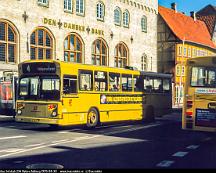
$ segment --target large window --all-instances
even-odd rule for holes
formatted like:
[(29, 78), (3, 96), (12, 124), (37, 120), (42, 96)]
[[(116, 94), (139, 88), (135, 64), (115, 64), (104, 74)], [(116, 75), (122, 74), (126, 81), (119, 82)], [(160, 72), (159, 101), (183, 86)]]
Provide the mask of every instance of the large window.
[(83, 50), (82, 45), (83, 45), (81, 39), (75, 34), (71, 34), (67, 36), (64, 42), (64, 61), (74, 62), (81, 63), (82, 63), (82, 48)]
[(5, 22), (0, 22), (0, 61), (8, 63), (13, 62), (15, 63), (17, 60), (17, 35), (15, 31), (11, 25), (9, 23)]
[(127, 46), (123, 43), (120, 43), (116, 46), (115, 51), (115, 67), (124, 67), (128, 65), (128, 50)]
[(147, 17), (145, 16), (144, 15), (141, 19), (141, 28), (142, 32), (147, 32)]
[(200, 87), (198, 86), (205, 87), (214, 87), (215, 89), (216, 85), (216, 73), (215, 69), (208, 69), (204, 67), (194, 67), (192, 68), (191, 79), (191, 86), (196, 86)]
[(72, 0), (64, 0), (64, 10), (68, 12), (72, 12)]
[(105, 4), (104, 6), (103, 2), (98, 2), (97, 5), (97, 18), (98, 20), (102, 20), (103, 21), (104, 20), (105, 12)]
[(146, 56), (145, 52), (141, 58), (141, 70), (143, 71), (147, 71), (148, 67), (148, 65), (147, 54)]
[(130, 16), (128, 10), (126, 10), (123, 14), (123, 26), (125, 27), (129, 27), (129, 20)]
[(79, 83), (80, 81), (79, 86), (79, 90), (84, 91), (89, 91), (93, 90), (93, 75), (92, 71), (82, 70), (80, 70), (79, 73)]
[(92, 64), (97, 65), (101, 65), (106, 66), (107, 64), (107, 53), (108, 55), (107, 45), (105, 41), (101, 39), (98, 39), (94, 41), (92, 45)]
[(31, 46), (30, 54), (30, 58), (33, 59), (53, 59), (53, 37), (52, 39), (51, 35), (46, 29), (42, 28), (39, 28), (35, 30), (31, 35), (30, 48)]
[(80, 15), (84, 15), (84, 11), (85, 5), (84, 7), (85, 3), (84, 5), (85, 1), (86, 0), (76, 0), (76, 13)]
[(109, 90), (112, 91), (120, 91), (120, 74), (116, 73), (109, 73)]
[(107, 73), (102, 71), (95, 71), (94, 74), (94, 80), (95, 84), (94, 82), (95, 91), (107, 91), (108, 87), (107, 82)]
[(41, 5), (48, 6), (49, 1), (47, 0), (38, 0), (38, 4)]
[(117, 25), (121, 25), (121, 11), (119, 7), (115, 7), (117, 8), (114, 10), (114, 23)]

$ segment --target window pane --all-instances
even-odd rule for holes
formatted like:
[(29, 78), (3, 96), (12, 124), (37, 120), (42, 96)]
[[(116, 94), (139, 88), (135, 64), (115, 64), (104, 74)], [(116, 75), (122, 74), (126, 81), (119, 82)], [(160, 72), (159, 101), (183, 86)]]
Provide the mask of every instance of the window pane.
[(72, 52), (70, 52), (70, 62), (74, 62), (75, 61), (74, 57), (74, 53)]
[(95, 56), (93, 54), (92, 56), (92, 64), (96, 65), (94, 64), (96, 64), (95, 60)]
[(75, 50), (74, 43), (74, 35), (71, 35), (70, 38), (70, 50)]
[(81, 51), (81, 43), (78, 39), (77, 37), (76, 40), (77, 41), (76, 44), (77, 42), (76, 49), (77, 51)]
[(30, 55), (31, 59), (36, 59), (36, 55), (35, 48), (31, 48), (30, 54), (32, 55)]
[(46, 46), (49, 46), (50, 48), (51, 44), (51, 40), (47, 32), (46, 34)]
[(40, 48), (38, 50), (38, 59), (43, 59), (43, 50), (44, 49)]
[(100, 41), (98, 39), (96, 42), (96, 54), (100, 54)]
[(39, 45), (43, 45), (43, 30), (38, 30), (38, 43)]
[(100, 65), (100, 56), (98, 56), (100, 55), (96, 56), (96, 65)]
[(92, 90), (92, 73), (90, 72), (81, 72), (80, 75), (80, 90)]
[(102, 65), (106, 65), (106, 56), (102, 56)]
[(109, 85), (110, 91), (119, 91), (120, 89), (120, 75), (119, 74), (111, 73), (109, 75)]
[(11, 62), (15, 62), (15, 55), (14, 57), (15, 53), (15, 45), (8, 45), (8, 61)]
[(81, 53), (77, 53), (77, 62), (80, 63), (82, 62), (81, 55)]
[(8, 41), (10, 41), (14, 42), (15, 40), (15, 36), (10, 26), (8, 28)]
[(46, 59), (51, 59), (51, 50), (50, 49), (46, 49)]
[(105, 55), (106, 53), (106, 47), (104, 43), (102, 43), (102, 54)]
[(0, 61), (5, 61), (6, 47), (6, 45), (4, 44), (0, 44)]
[(32, 32), (31, 39), (30, 43), (35, 45), (35, 31), (33, 34)]
[(68, 47), (68, 38), (64, 40), (64, 49), (66, 50), (70, 49)]
[(4, 23), (0, 23), (0, 40), (5, 40), (5, 24)]
[(64, 52), (64, 61), (68, 62), (68, 52)]

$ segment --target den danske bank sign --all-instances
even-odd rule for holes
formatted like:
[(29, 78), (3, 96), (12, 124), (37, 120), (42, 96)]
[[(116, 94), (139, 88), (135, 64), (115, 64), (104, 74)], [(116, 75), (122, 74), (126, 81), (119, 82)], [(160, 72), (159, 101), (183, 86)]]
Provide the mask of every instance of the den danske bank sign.
[(86, 32), (85, 31), (89, 33), (98, 35), (103, 36), (104, 36), (104, 31), (96, 28), (90, 28), (88, 25), (87, 27), (82, 25), (72, 23), (68, 22), (62, 22), (59, 18), (59, 20), (47, 18), (43, 18), (43, 23), (47, 25), (59, 27), (59, 29), (63, 29), (61, 28), (75, 30), (82, 32)]

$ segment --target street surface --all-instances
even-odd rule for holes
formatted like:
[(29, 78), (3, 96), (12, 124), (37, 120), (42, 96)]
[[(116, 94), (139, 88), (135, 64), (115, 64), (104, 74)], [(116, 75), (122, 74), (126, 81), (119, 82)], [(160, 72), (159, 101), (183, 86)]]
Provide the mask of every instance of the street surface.
[(153, 123), (146, 123), (136, 122), (120, 123), (102, 126), (92, 130), (85, 129), (84, 127), (69, 127), (53, 130), (46, 125), (22, 123), (13, 122), (13, 118), (4, 117), (0, 118), (0, 169), (25, 169), (30, 167), (34, 164), (45, 165), (55, 164), (64, 169), (143, 169), (158, 169), (195, 168), (216, 168), (216, 135), (213, 133), (186, 131), (181, 129), (181, 112), (175, 112), (158, 119)]

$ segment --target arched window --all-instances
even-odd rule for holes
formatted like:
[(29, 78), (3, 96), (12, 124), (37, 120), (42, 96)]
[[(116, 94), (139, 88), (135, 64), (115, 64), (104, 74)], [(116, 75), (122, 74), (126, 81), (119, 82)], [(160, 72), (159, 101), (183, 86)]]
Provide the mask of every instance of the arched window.
[(117, 25), (121, 25), (121, 11), (119, 7), (115, 7), (117, 8), (114, 10), (114, 23)]
[(105, 12), (105, 4), (104, 6), (103, 2), (98, 2), (97, 5), (97, 18), (98, 20), (102, 20), (103, 21), (104, 20)]
[(85, 4), (85, 0), (76, 0), (76, 13), (80, 15), (84, 15)]
[(30, 41), (30, 48), (31, 46), (30, 54), (30, 58), (33, 59), (53, 59), (53, 37), (52, 37), (50, 32), (44, 28), (38, 28), (31, 34)]
[(147, 55), (144, 53), (141, 58), (141, 70), (143, 71), (147, 71), (148, 67), (148, 64)]
[(5, 63), (11, 62), (16, 63), (17, 61), (17, 42), (18, 38), (17, 33), (12, 25), (7, 22), (1, 21), (0, 22), (0, 61), (3, 62), (7, 62)]
[(123, 26), (128, 27), (129, 27), (129, 23), (130, 17), (128, 10), (125, 10), (124, 14), (123, 12)]
[(92, 64), (97, 65), (101, 65), (106, 66), (107, 64), (108, 51), (107, 44), (104, 40), (100, 39), (98, 39), (94, 41), (92, 45)]
[(145, 16), (144, 15), (141, 19), (141, 26), (142, 32), (147, 32), (147, 17)]
[(122, 67), (120, 68), (127, 66), (128, 64), (128, 55), (129, 55), (127, 46), (123, 43), (119, 43), (115, 48), (115, 67)]
[(81, 39), (77, 34), (73, 33), (69, 35), (68, 35), (64, 41), (64, 61), (71, 62), (83, 63), (82, 62), (83, 60), (82, 56), (83, 56), (82, 52), (83, 48), (83, 43)]

